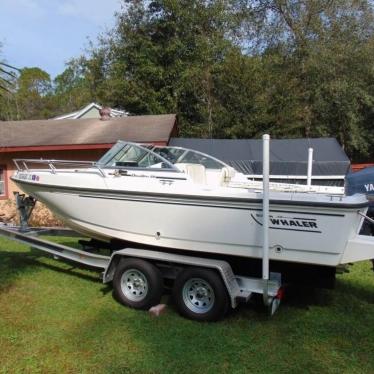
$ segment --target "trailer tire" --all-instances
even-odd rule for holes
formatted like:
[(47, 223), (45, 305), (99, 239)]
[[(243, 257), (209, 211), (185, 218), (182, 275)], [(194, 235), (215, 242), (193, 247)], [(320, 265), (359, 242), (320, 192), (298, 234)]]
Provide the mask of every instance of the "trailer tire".
[(190, 319), (200, 321), (216, 321), (222, 319), (225, 315), (229, 306), (229, 299), (227, 291), (222, 279), (214, 270), (199, 268), (187, 268), (179, 274), (174, 283), (173, 292), (173, 296), (178, 312), (183, 316)]
[(147, 310), (152, 307), (160, 303), (163, 291), (163, 279), (160, 270), (150, 262), (135, 258), (129, 258), (121, 260), (115, 272), (113, 279), (113, 290), (114, 296), (118, 301), (124, 305), (137, 309)]

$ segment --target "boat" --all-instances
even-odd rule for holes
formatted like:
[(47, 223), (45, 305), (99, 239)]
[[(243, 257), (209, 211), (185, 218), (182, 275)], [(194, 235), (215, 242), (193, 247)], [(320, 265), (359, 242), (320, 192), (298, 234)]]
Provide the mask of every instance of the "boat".
[[(118, 141), (101, 159), (95, 162), (31, 159), (15, 159), (17, 170), (11, 178), (24, 192), (43, 203), (71, 228), (82, 234), (100, 241), (110, 242), (114, 240), (154, 247), (164, 251), (175, 251), (204, 255), (231, 256), (239, 258), (261, 259), (263, 215), (262, 211), (263, 191), (248, 184), (247, 178), (216, 158), (192, 150), (176, 147), (157, 147), (122, 141)], [(271, 261), (334, 267), (356, 261), (374, 258), (374, 242), (362, 239), (358, 234), (368, 208), (368, 202), (365, 195), (357, 194), (350, 196), (308, 192), (270, 190), (269, 241), (269, 256)]]

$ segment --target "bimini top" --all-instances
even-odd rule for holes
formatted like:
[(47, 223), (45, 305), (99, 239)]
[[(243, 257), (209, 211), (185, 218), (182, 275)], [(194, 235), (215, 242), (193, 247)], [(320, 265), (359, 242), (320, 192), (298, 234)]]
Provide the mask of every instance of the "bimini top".
[(180, 172), (177, 166), (179, 164), (198, 164), (202, 165), (207, 169), (221, 169), (229, 165), (215, 158), (204, 153), (180, 147), (174, 147), (147, 145), (142, 145), (134, 143), (122, 141), (118, 141), (110, 150), (103, 155), (97, 163), (98, 166), (106, 168), (110, 167), (129, 168), (138, 168), (145, 169), (149, 168), (156, 169), (167, 169)]

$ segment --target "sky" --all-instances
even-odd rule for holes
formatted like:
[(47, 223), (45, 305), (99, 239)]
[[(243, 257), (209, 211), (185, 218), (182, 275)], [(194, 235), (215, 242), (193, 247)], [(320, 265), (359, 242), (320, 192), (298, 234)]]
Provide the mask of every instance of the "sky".
[(49, 73), (52, 79), (64, 71), (66, 62), (70, 59), (78, 56), (84, 52), (84, 48), (88, 46), (88, 40), (95, 41), (98, 35), (114, 25), (114, 13), (121, 9), (120, 0), (0, 0), (0, 42), (2, 46), (0, 53), (0, 60), (4, 60), (17, 68), (30, 67), (39, 67)]

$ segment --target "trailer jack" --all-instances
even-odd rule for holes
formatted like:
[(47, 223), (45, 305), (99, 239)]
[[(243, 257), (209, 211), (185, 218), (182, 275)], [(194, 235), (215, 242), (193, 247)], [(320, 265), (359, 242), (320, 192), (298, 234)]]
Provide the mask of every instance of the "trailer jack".
[(14, 192), (15, 199), (18, 212), (19, 213), (20, 225), (19, 231), (21, 232), (25, 232), (29, 231), (29, 226), (28, 221), (31, 215), (37, 201), (36, 199), (31, 196), (26, 196), (25, 194), (21, 194), (18, 192)]

